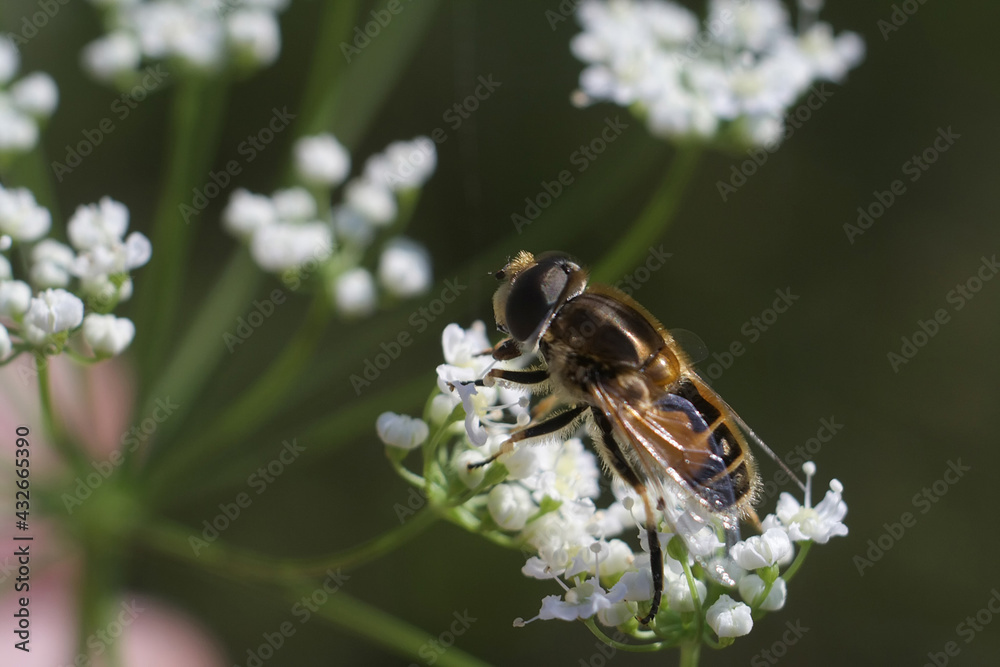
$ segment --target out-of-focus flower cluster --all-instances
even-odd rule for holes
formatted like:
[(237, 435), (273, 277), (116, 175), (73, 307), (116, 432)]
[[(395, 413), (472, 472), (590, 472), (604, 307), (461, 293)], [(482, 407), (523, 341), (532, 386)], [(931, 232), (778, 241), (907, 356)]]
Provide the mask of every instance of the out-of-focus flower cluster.
[(5, 161), (9, 156), (30, 151), (36, 146), (39, 136), (39, 125), (51, 116), (58, 104), (59, 95), (57, 86), (51, 76), (43, 72), (34, 72), (15, 81), (20, 65), (20, 54), (14, 42), (6, 36), (0, 36), (0, 161)]
[(379, 285), (391, 297), (412, 297), (429, 289), (432, 277), (429, 254), (421, 244), (397, 234), (380, 242), (376, 276), (363, 266), (379, 231), (389, 231), (405, 225), (416, 204), (421, 188), (437, 167), (435, 143), (425, 137), (391, 144), (384, 152), (368, 158), (362, 174), (344, 184), (342, 202), (331, 207), (332, 191), (346, 181), (351, 169), (351, 156), (332, 134), (325, 134), (301, 138), (293, 147), (298, 185), (266, 195), (235, 190), (223, 214), (223, 225), (233, 235), (249, 244), (251, 255), (260, 268), (280, 275), (285, 284), (296, 285), (314, 275), (319, 278), (337, 310), (347, 318), (369, 315), (376, 309)]
[(571, 41), (572, 52), (588, 65), (581, 74), (577, 101), (582, 104), (603, 100), (626, 106), (645, 118), (651, 132), (662, 137), (713, 140), (726, 144), (761, 146), (778, 144), (786, 134), (785, 117), (791, 107), (818, 81), (839, 81), (864, 58), (864, 43), (858, 34), (847, 31), (835, 36), (831, 26), (815, 18), (823, 2), (800, 0), (797, 10), (797, 30), (792, 28), (790, 14), (780, 0), (709, 0), (707, 17), (700, 26), (697, 16), (681, 5), (667, 0), (584, 0), (576, 11), (584, 30)]
[[(602, 499), (598, 458), (580, 438), (521, 446), (488, 466), (470, 469), (468, 464), (484, 461), (497, 452), (513, 430), (529, 422), (528, 397), (522, 390), (498, 384), (479, 388), (467, 383), (482, 378), (495, 363), (482, 321), (465, 330), (452, 323), (443, 332), (444, 363), (437, 368), (438, 385), (420, 419), (388, 412), (379, 417), (376, 428), (392, 462), (408, 482), (423, 485), (424, 496), (455, 523), (527, 554), (522, 574), (563, 587), (563, 594), (545, 596), (535, 620), (595, 620), (647, 642), (636, 619), (649, 611), (654, 589), (643, 505), (626, 485), (614, 480), (611, 497)], [(703, 526), (704, 535), (658, 533), (664, 555), (661, 609), (649, 626), (665, 646), (704, 641), (717, 646), (750, 632), (757, 613), (782, 609), (787, 595), (785, 572), (798, 570), (808, 544), (847, 534), (841, 484), (834, 479), (824, 499), (815, 508), (809, 504), (809, 489), (816, 465), (806, 463), (807, 487), (805, 504), (783, 492), (776, 511), (763, 521), (762, 532), (726, 548), (710, 528)], [(420, 477), (402, 465), (409, 451), (422, 450), (425, 476)], [(724, 570), (732, 580), (724, 583), (708, 571)], [(672, 531), (670, 523), (657, 516), (659, 528)]]
[(216, 71), (229, 67), (252, 69), (274, 63), (281, 51), (281, 35), (277, 14), (287, 6), (289, 0), (89, 0), (103, 13), (108, 32), (85, 47), (82, 56), (83, 67), (96, 79), (126, 87), (132, 83), (144, 61), (163, 61), (202, 71)]
[[(95, 204), (79, 207), (67, 224), (68, 245), (49, 237), (52, 214), (37, 203), (31, 191), (22, 188), (6, 189), (0, 186), (0, 316), (0, 361), (10, 361), (12, 352), (42, 351), (46, 354), (60, 353), (77, 330), (96, 357), (119, 355), (131, 342), (136, 329), (130, 320), (114, 316), (112, 312), (117, 305), (131, 296), (133, 288), (130, 272), (148, 262), (152, 251), (150, 241), (140, 232), (128, 233), (129, 211), (125, 205), (108, 197)], [(17, 276), (10, 259), (12, 255), (25, 260)]]

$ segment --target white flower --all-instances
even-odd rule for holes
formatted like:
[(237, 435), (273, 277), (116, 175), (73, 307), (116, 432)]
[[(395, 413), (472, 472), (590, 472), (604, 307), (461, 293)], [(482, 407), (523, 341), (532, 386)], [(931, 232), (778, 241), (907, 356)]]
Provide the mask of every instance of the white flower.
[(602, 588), (595, 577), (577, 585), (566, 592), (565, 599), (558, 596), (548, 596), (543, 599), (541, 609), (537, 618), (541, 620), (559, 619), (568, 621), (591, 618), (601, 610), (608, 610), (615, 604), (621, 602), (620, 593), (613, 596)]
[(492, 518), (501, 528), (511, 531), (519, 531), (524, 528), (529, 517), (537, 512), (538, 508), (532, 501), (529, 491), (517, 483), (496, 485), (489, 493), (487, 500), (487, 507)]
[(366, 269), (358, 267), (347, 271), (337, 277), (333, 285), (334, 299), (338, 311), (343, 315), (350, 317), (366, 316), (374, 312), (376, 305), (376, 291), (374, 279)]
[(402, 141), (394, 142), (387, 147), (384, 153), (372, 156), (367, 161), (365, 167), (365, 177), (371, 184), (378, 185), (397, 191), (421, 187), (433, 173), (436, 167), (437, 156), (434, 142), (430, 138), (423, 136), (408, 142)]
[(271, 12), (260, 10), (238, 10), (227, 17), (226, 23), (229, 39), (237, 55), (244, 57), (253, 65), (269, 65), (275, 61), (280, 53), (281, 41), (280, 29), (277, 20)]
[(17, 72), (20, 64), (20, 58), (18, 49), (14, 42), (9, 38), (5, 36), (0, 36), (0, 84), (5, 84), (10, 81)]
[(809, 507), (808, 498), (805, 506), (801, 506), (795, 498), (786, 492), (781, 494), (777, 506), (776, 513), (781, 522), (787, 529), (789, 537), (794, 541), (810, 540), (824, 545), (831, 537), (848, 535), (848, 529), (841, 521), (846, 515), (847, 507), (842, 498), (843, 485), (835, 479), (830, 481), (830, 489), (820, 503), (814, 508)]
[(31, 304), (32, 294), (31, 287), (22, 281), (12, 281), (6, 280), (0, 283), (0, 316), (5, 316), (17, 319), (21, 317), (27, 311)]
[(297, 141), (294, 148), (296, 169), (305, 181), (327, 186), (339, 185), (346, 177), (350, 169), (351, 162), (349, 153), (337, 140), (331, 133), (301, 138)]
[(32, 249), (31, 255), (32, 263), (30, 274), (31, 281), (37, 288), (64, 287), (68, 285), (75, 259), (74, 251), (67, 246), (50, 238), (45, 238), (36, 244)]
[(17, 153), (29, 151), (38, 143), (38, 128), (34, 120), (14, 107), (11, 99), (5, 93), (0, 93), (0, 153)]
[(839, 79), (863, 58), (863, 45), (858, 36), (848, 32), (834, 38), (830, 26), (809, 20), (800, 22), (808, 31), (798, 36), (793, 30), (788, 12), (779, 0), (711, 0), (704, 30), (697, 34), (696, 18), (680, 5), (663, 0), (647, 0), (643, 2), (588, 0), (580, 4), (576, 13), (584, 30), (571, 41), (572, 52), (587, 64), (580, 76), (580, 91), (573, 97), (579, 106), (602, 100), (637, 109), (653, 133), (663, 136), (711, 139), (722, 131), (735, 128), (734, 138), (757, 145), (772, 143), (782, 136), (777, 126), (788, 110), (816, 79)]
[(137, 70), (141, 61), (141, 52), (139, 42), (133, 33), (123, 30), (119, 30), (110, 33), (88, 44), (82, 52), (82, 60), (83, 66), (97, 81), (112, 82), (123, 73)]
[(84, 304), (78, 297), (62, 289), (47, 289), (31, 300), (30, 306), (25, 317), (26, 324), (36, 328), (45, 334), (53, 334), (72, 329), (80, 325), (83, 319)]
[(264, 195), (252, 193), (242, 187), (233, 192), (227, 205), (222, 215), (223, 225), (230, 233), (244, 240), (249, 239), (255, 231), (263, 227), (277, 222), (278, 216), (276, 207), (272, 199)]
[(25, 188), (5, 189), (0, 185), (0, 233), (8, 235), (15, 241), (27, 242), (34, 241), (47, 234), (51, 226), (51, 215), (47, 209), (37, 204), (33, 194)]
[[(666, 596), (669, 608), (673, 611), (678, 612), (688, 612), (695, 611), (695, 605), (691, 594), (691, 590), (687, 580), (684, 576), (670, 580), (666, 587)], [(699, 603), (704, 602), (707, 591), (705, 584), (699, 580), (695, 580), (695, 585), (699, 598)]]
[(783, 529), (773, 528), (760, 535), (751, 537), (732, 546), (730, 554), (734, 561), (743, 569), (752, 570), (771, 566), (786, 558), (793, 548), (787, 533)]
[(105, 315), (90, 313), (83, 320), (83, 338), (98, 355), (117, 356), (128, 347), (135, 335), (135, 326), (128, 318), (119, 318), (109, 314)]
[(0, 323), (0, 360), (6, 359), (12, 353), (12, 343), (7, 329)]
[(68, 223), (67, 234), (72, 245), (80, 251), (90, 250), (97, 247), (107, 247), (121, 242), (129, 224), (129, 212), (127, 206), (106, 196), (97, 204), (78, 207)]
[(329, 257), (333, 249), (332, 235), (329, 226), (319, 222), (301, 224), (289, 223), (279, 223), (260, 228), (253, 236), (250, 249), (255, 262), (264, 270), (272, 272), (279, 272), (300, 267), (309, 262), (319, 262)]
[(345, 186), (344, 197), (345, 203), (367, 219), (373, 224), (379, 226), (384, 226), (395, 220), (398, 210), (395, 198), (388, 186), (371, 180), (367, 178), (355, 178)]
[(379, 282), (391, 293), (400, 297), (410, 297), (424, 292), (430, 287), (431, 275), (430, 259), (425, 247), (415, 242), (398, 236), (388, 242), (379, 259), (378, 272)]
[(453, 468), (462, 482), (467, 488), (472, 489), (476, 488), (482, 483), (486, 473), (486, 466), (469, 467), (470, 465), (482, 462), (484, 458), (482, 454), (474, 450), (465, 449), (459, 452), (453, 459)]
[(362, 248), (366, 247), (371, 244), (375, 234), (375, 229), (370, 220), (352, 207), (344, 205), (337, 205), (332, 210), (333, 222), (337, 236), (346, 244)]
[[(739, 589), (741, 597), (749, 604), (753, 605), (766, 588), (765, 582), (756, 574), (748, 574), (739, 581)], [(770, 591), (765, 599), (760, 603), (759, 608), (766, 611), (774, 611), (782, 609), (787, 597), (787, 584), (780, 576), (774, 582)]]
[(377, 418), (376, 427), (379, 438), (387, 445), (407, 450), (416, 448), (426, 440), (429, 434), (429, 429), (426, 423), (420, 419), (398, 414), (391, 412), (384, 412)]
[(84, 279), (94, 279), (111, 274), (123, 273), (144, 265), (150, 260), (152, 249), (149, 240), (140, 232), (133, 232), (123, 239), (129, 224), (129, 211), (125, 205), (108, 197), (103, 197), (98, 204), (77, 207), (67, 226), (67, 233), (71, 243), (80, 253), (73, 263), (73, 273)]
[(309, 191), (301, 187), (294, 187), (273, 192), (272, 201), (279, 219), (283, 221), (303, 221), (315, 217), (317, 213), (316, 203)]
[(477, 446), (486, 444), (489, 434), (480, 422), (481, 414), (489, 404), (485, 401), (476, 399), (480, 394), (475, 385), (470, 382), (456, 382), (453, 386), (461, 398), (465, 415), (465, 426), (470, 442)]
[(47, 117), (51, 115), (57, 106), (59, 97), (58, 89), (54, 80), (48, 74), (41, 72), (36, 72), (21, 79), (11, 87), (12, 102), (21, 110), (33, 116), (40, 117)]
[(747, 635), (752, 630), (753, 622), (750, 607), (743, 603), (737, 602), (727, 595), (723, 595), (706, 611), (706, 620), (708, 624), (720, 638), (729, 637), (737, 637)]
[(148, 2), (139, 4), (130, 13), (133, 28), (137, 33), (142, 51), (146, 55), (153, 58), (164, 58), (177, 57), (196, 67), (210, 69), (220, 64), (223, 53), (223, 27), (215, 11), (201, 11), (190, 5), (168, 2)]

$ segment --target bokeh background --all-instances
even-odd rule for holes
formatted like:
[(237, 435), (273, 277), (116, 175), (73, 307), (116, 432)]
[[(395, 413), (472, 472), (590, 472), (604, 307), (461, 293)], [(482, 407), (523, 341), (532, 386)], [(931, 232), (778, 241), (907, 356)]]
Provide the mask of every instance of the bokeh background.
[[(844, 426), (815, 456), (822, 484), (834, 476), (844, 483), (850, 535), (815, 549), (791, 589), (787, 605), (722, 653), (704, 653), (702, 665), (758, 664), (791, 620), (809, 629), (780, 662), (805, 665), (922, 664), (952, 640), (961, 650), (948, 664), (991, 665), (1000, 651), (1000, 618), (965, 643), (956, 626), (984, 608), (998, 587), (995, 475), (1000, 461), (995, 423), (1000, 400), (1000, 278), (991, 280), (959, 311), (946, 297), (1000, 251), (997, 123), (1000, 6), (987, 1), (909, 3), (919, 9), (886, 38), (877, 23), (893, 14), (893, 3), (828, 3), (823, 19), (864, 35), (868, 56), (823, 106), (725, 202), (717, 188), (747, 156), (706, 152), (661, 243), (672, 255), (635, 296), (668, 326), (693, 330), (714, 353), (747, 338), (741, 328), (771, 304), (775, 290), (788, 288), (800, 298), (712, 384), (779, 454), (814, 438), (824, 417)], [(621, 109), (603, 103), (581, 111), (568, 103), (582, 65), (568, 51), (574, 20), (551, 26), (544, 13), (558, 2), (515, 0), (496, 2), (406, 0), (404, 12), (345, 70), (344, 109), (329, 125), (360, 160), (394, 140), (446, 129), (438, 166), (407, 232), (430, 248), (437, 283), (428, 295), (379, 312), (370, 320), (330, 325), (309, 377), (286, 396), (274, 396), (288, 407), (224, 457), (211, 458), (177, 480), (166, 516), (195, 528), (246, 487), (246, 477), (273, 458), (278, 444), (326, 417), (326, 437), (302, 440), (307, 449), (223, 535), (232, 543), (276, 555), (316, 555), (351, 546), (399, 524), (394, 505), (407, 502), (409, 488), (391, 472), (373, 427), (381, 410), (418, 413), (433, 382), (443, 325), (491, 318), (492, 272), (517, 250), (563, 249), (587, 264), (597, 263), (643, 206), (676, 153)], [(352, 572), (344, 590), (437, 636), (464, 610), (478, 620), (456, 641), (462, 649), (494, 664), (590, 664), (597, 642), (582, 625), (551, 621), (512, 629), (514, 617), (530, 617), (554, 587), (521, 576), (522, 556), (441, 523), (396, 552)], [(137, 545), (122, 576), (128, 586), (187, 609), (218, 639), (233, 664), (245, 664), (247, 651), (289, 617), (289, 601), (271, 587), (228, 580)], [(55, 191), (62, 213), (108, 194), (130, 206), (134, 228), (147, 231), (164, 169), (164, 134), (172, 89), (143, 101)], [(46, 69), (60, 85), (62, 102), (42, 138), (52, 160), (107, 113), (116, 95), (81, 75), (77, 54), (101, 30), (92, 6), (73, 0), (22, 50), (23, 70)], [(296, 0), (282, 16), (283, 51), (276, 65), (231, 86), (215, 167), (225, 165), (243, 139), (263, 126), (275, 106), (295, 112), (310, 64), (321, 3)], [(307, 299), (297, 298), (233, 355), (223, 355), (203, 393), (176, 399), (191, 406), (171, 433), (193, 436), (275, 357), (303, 316)], [(301, 627), (269, 665), (411, 665), (332, 623), (315, 620)], [(219, 197), (198, 218), (182, 303), (183, 319), (212, 285), (235, 244), (217, 222), (226, 197)], [(630, 127), (521, 235), (510, 219), (570, 162), (571, 153), (598, 134), (606, 117), (620, 116)], [(271, 192), (288, 157), (290, 132), (247, 166), (236, 185)], [(413, 333), (414, 343), (358, 397), (348, 379), (402, 330)], [(913, 359), (894, 371), (887, 358), (941, 307), (951, 318)], [(898, 178), (907, 189), (865, 233), (850, 242), (843, 228)], [(447, 278), (469, 286), (426, 331), (416, 332), (408, 317), (440, 292)], [(474, 90), (478, 76), (490, 76), (502, 85), (455, 130), (442, 115)], [(902, 172), (905, 161), (931, 146), (941, 127), (961, 137), (914, 183)], [(857, 560), (906, 511), (917, 521), (860, 576)], [(913, 499), (959, 460), (971, 469), (923, 513)], [(5, 0), (0, 26), (15, 30), (37, 2)], [(617, 655), (613, 664), (671, 664), (674, 655)]]

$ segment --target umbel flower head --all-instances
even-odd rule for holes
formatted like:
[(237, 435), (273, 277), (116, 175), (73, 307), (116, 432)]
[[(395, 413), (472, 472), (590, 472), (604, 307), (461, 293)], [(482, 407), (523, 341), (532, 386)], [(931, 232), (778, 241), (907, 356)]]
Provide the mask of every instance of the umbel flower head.
[(703, 23), (687, 8), (667, 0), (583, 0), (576, 12), (583, 29), (570, 43), (574, 55), (587, 64), (580, 77), (580, 88), (575, 98), (578, 105), (607, 100), (629, 108), (645, 119), (652, 134), (675, 139), (696, 139), (743, 146), (777, 145), (785, 135), (785, 118), (791, 108), (816, 82), (838, 82), (863, 59), (864, 45), (858, 34), (847, 32), (834, 36), (832, 27), (815, 16), (822, 3), (800, 0), (797, 12), (799, 30), (792, 29), (790, 13), (780, 0), (709, 0), (707, 16)]
[[(0, 360), (8, 361), (12, 353), (32, 352), (50, 355), (58, 353), (82, 340), (93, 356), (99, 358), (118, 355), (128, 347), (135, 335), (135, 327), (130, 320), (112, 315), (114, 308), (132, 295), (131, 272), (150, 261), (152, 250), (150, 242), (141, 232), (128, 232), (129, 212), (125, 205), (106, 196), (95, 204), (79, 206), (67, 224), (68, 245), (47, 237), (51, 226), (51, 217), (48, 210), (38, 204), (28, 189), (5, 189), (0, 185), (0, 319)], [(14, 256), (24, 260), (17, 277), (8, 255), (15, 245), (25, 248)]]
[[(556, 589), (543, 597), (537, 614), (527, 621), (515, 619), (515, 626), (542, 620), (587, 620), (593, 632), (606, 637), (594, 622), (629, 635), (639, 644), (652, 642), (661, 647), (706, 643), (719, 648), (752, 631), (754, 620), (785, 605), (789, 580), (798, 571), (812, 543), (847, 534), (842, 484), (834, 479), (824, 500), (813, 508), (808, 494), (817, 467), (806, 463), (806, 497), (801, 503), (788, 493), (782, 493), (776, 513), (767, 515), (759, 533), (726, 547), (708, 525), (683, 540), (676, 531), (693, 530), (692, 526), (672, 525), (662, 516), (655, 517), (664, 562), (651, 562), (642, 501), (619, 479), (602, 493), (599, 463), (585, 432), (567, 439), (520, 446), (487, 466), (470, 468), (497, 453), (513, 431), (529, 423), (529, 398), (521, 389), (485, 382), (483, 387), (471, 384), (497, 365), (515, 368), (520, 360), (498, 363), (493, 358), (483, 322), (476, 322), (469, 330), (450, 323), (441, 335), (445, 362), (437, 367), (437, 383), (420, 419), (387, 412), (379, 417), (377, 430), (391, 461), (405, 481), (420, 487), (433, 509), (458, 525), (525, 554), (522, 574)], [(653, 593), (652, 567), (662, 568), (664, 587), (660, 610), (645, 630), (636, 619), (649, 611)], [(418, 451), (424, 460), (411, 468), (403, 464)], [(732, 576), (727, 582), (709, 573), (716, 567)]]
[(339, 313), (348, 319), (373, 314), (378, 304), (378, 286), (389, 299), (414, 297), (428, 290), (432, 280), (430, 257), (422, 245), (400, 235), (382, 241), (376, 266), (364, 267), (359, 264), (380, 231), (394, 222), (399, 227), (413, 211), (423, 185), (433, 172), (437, 157), (433, 142), (424, 137), (391, 144), (384, 153), (369, 157), (362, 174), (345, 184), (343, 202), (330, 208), (331, 193), (348, 178), (352, 157), (331, 133), (300, 138), (294, 146), (295, 170), (299, 184), (268, 196), (237, 188), (223, 214), (223, 226), (233, 235), (249, 245), (251, 255), (260, 269), (277, 274), (293, 289), (314, 276)]

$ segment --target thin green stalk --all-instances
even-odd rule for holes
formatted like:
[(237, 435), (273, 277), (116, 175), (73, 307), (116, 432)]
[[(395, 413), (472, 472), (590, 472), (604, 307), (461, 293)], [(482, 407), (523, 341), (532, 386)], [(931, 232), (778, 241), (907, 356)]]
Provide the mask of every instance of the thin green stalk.
[(617, 641), (606, 635), (596, 624), (592, 617), (584, 620), (586, 627), (603, 643), (613, 648), (630, 652), (653, 652), (661, 650), (664, 646), (663, 642), (656, 642), (637, 644), (626, 643)]
[(52, 402), (49, 373), (49, 360), (43, 353), (35, 353), (35, 359), (39, 389), (39, 394), (43, 423), (53, 445), (67, 463), (80, 470), (86, 466), (87, 460), (83, 453), (70, 442), (61, 424), (56, 417)]
[(342, 70), (349, 64), (340, 47), (342, 43), (350, 43), (350, 33), (355, 24), (360, 0), (341, 0), (327, 3), (316, 42), (316, 46), (301, 106), (301, 118), (296, 130), (297, 137), (319, 133), (327, 130), (343, 88)]
[(698, 144), (688, 144), (680, 147), (672, 162), (667, 174), (659, 188), (627, 233), (595, 268), (593, 274), (596, 282), (613, 283), (629, 272), (648, 250), (660, 237), (669, 225), (695, 169), (702, 150)]
[(252, 432), (282, 407), (286, 393), (306, 366), (321, 338), (328, 316), (328, 310), (324, 294), (317, 293), (304, 322), (294, 338), (285, 345), (282, 353), (255, 382), (252, 387), (241, 395), (212, 426), (203, 431), (200, 435), (183, 442), (184, 449), (178, 450), (178, 454), (153, 471), (153, 494), (170, 481), (172, 476), (183, 471), (189, 466), (196, 462), (217, 454)]
[[(137, 418), (144, 419), (152, 415), (158, 406), (157, 401), (176, 404), (168, 419), (159, 425), (155, 437), (157, 442), (169, 441), (169, 436), (185, 423), (185, 417), (197, 403), (201, 390), (227, 348), (221, 341), (225, 331), (233, 327), (237, 317), (251, 300), (263, 276), (244, 248), (237, 248), (211, 289), (202, 301), (196, 314), (156, 384), (146, 389), (146, 397)], [(134, 460), (127, 449), (125, 456), (130, 463)]]
[[(399, 548), (423, 532), (441, 518), (426, 507), (400, 525), (360, 545), (331, 554), (308, 558), (285, 558), (270, 556), (233, 546), (217, 540), (207, 545), (191, 542), (192, 538), (200, 540), (198, 533), (181, 525), (162, 522), (143, 531), (140, 536), (146, 544), (162, 552), (205, 567), (225, 575), (270, 582), (287, 582), (297, 578), (320, 575), (331, 569), (352, 569), (366, 564)], [(196, 545), (199, 553), (194, 551)]]
[(227, 85), (220, 79), (189, 73), (179, 81), (174, 95), (166, 178), (155, 216), (152, 232), (153, 257), (141, 282), (142, 298), (137, 299), (137, 329), (146, 332), (147, 339), (142, 347), (141, 370), (147, 383), (159, 373), (173, 337), (173, 325), (181, 301), (190, 239), (198, 220), (194, 213), (183, 214), (181, 206), (193, 207), (192, 192), (206, 178), (214, 151)]
[(812, 541), (807, 541), (802, 546), (794, 561), (782, 575), (787, 584), (797, 572), (803, 563), (812, 545)]
[[(437, 638), (373, 606), (352, 597), (339, 589), (316, 611), (318, 615), (376, 645), (407, 659), (424, 660), (421, 650), (430, 647), (432, 642), (439, 642)], [(435, 664), (444, 667), (488, 667), (488, 664), (463, 651), (456, 646), (452, 646), (445, 651), (437, 654)], [(315, 590), (304, 585), (293, 588), (293, 599), (297, 601), (303, 596), (311, 596)]]
[(701, 644), (696, 642), (681, 644), (680, 647), (680, 667), (697, 667), (699, 661), (701, 646)]

